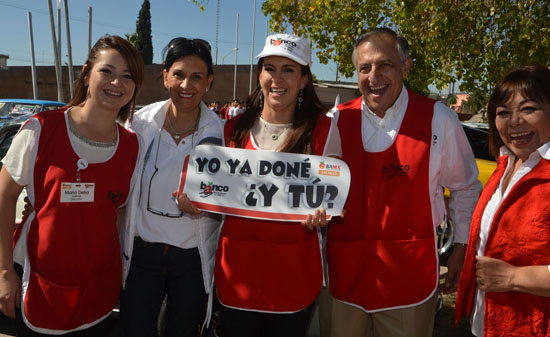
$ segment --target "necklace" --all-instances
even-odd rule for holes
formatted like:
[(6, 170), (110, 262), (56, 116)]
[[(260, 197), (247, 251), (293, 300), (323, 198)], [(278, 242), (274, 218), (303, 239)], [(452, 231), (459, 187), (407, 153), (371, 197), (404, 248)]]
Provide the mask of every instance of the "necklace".
[(85, 143), (93, 147), (106, 148), (113, 147), (115, 146), (118, 139), (118, 132), (117, 135), (117, 139), (114, 140), (116, 141), (108, 142), (100, 142), (89, 139), (81, 135), (72, 127), (70, 123), (68, 123), (69, 127), (69, 131), (70, 130), (72, 134)]
[[(292, 123), (286, 124), (273, 124), (266, 122), (260, 115), (260, 122), (261, 120), (263, 126), (268, 133), (272, 135), (271, 136), (272, 141), (277, 141), (281, 135), (283, 135), (286, 131), (290, 129), (290, 128), (293, 124)], [(270, 130), (270, 127), (274, 127), (279, 131), (281, 127), (283, 130), (277, 133), (272, 131), (274, 130)]]
[(195, 120), (194, 124), (180, 132), (176, 131), (172, 124), (170, 116), (170, 112), (171, 110), (170, 108), (167, 114), (168, 124), (168, 125), (170, 129), (173, 134), (174, 139), (177, 141), (184, 135), (196, 128), (198, 124), (198, 122), (200, 118), (200, 107), (199, 109), (199, 113), (196, 119)]

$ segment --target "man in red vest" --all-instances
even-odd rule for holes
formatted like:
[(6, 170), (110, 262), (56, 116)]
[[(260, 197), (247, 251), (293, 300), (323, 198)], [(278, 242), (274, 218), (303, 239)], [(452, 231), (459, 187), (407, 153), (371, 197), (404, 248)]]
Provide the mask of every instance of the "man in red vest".
[(390, 29), (378, 28), (360, 37), (356, 43), (353, 53), (353, 60), (358, 72), (358, 83), (363, 96), (333, 108), (341, 133), (343, 158), (350, 167), (352, 179), (344, 218), (331, 222), (327, 236), (327, 255), (330, 291), (333, 298), (321, 311), (330, 313), (330, 318), (322, 317), (323, 329), (330, 331), (330, 336), (383, 336), (432, 337), (439, 278), (438, 256), (435, 229), (447, 216), (443, 194), (445, 186), (451, 191), (450, 214), (456, 226), (455, 248), (448, 262), (449, 271), (441, 290), (447, 292), (455, 291), (464, 258), (471, 216), (481, 189), (474, 156), (456, 114), (444, 105), (408, 90), (403, 83), (412, 66), (407, 41)]

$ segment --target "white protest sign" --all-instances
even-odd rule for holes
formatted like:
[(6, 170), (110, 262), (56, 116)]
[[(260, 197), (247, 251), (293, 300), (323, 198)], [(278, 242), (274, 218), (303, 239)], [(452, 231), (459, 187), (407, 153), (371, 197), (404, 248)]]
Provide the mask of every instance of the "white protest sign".
[(328, 219), (341, 213), (349, 191), (350, 181), (349, 167), (343, 161), (331, 157), (229, 148), (211, 145), (200, 145), (186, 158), (182, 172), (178, 194), (186, 193), (195, 206), (204, 211), (261, 219), (291, 221), (303, 221), (317, 209), (326, 209)]

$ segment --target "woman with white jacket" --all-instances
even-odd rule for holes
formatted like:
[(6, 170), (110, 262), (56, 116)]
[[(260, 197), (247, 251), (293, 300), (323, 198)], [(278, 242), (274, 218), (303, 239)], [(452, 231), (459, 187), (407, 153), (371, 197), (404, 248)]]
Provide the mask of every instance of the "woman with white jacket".
[(120, 299), (121, 321), (121, 336), (156, 336), (158, 316), (163, 299), (167, 294), (166, 336), (195, 336), (208, 294), (211, 290), (213, 266), (220, 220), (219, 216), (206, 213), (194, 216), (180, 212), (170, 193), (177, 185), (185, 156), (197, 145), (206, 143), (221, 144), (224, 122), (202, 102), (203, 95), (211, 87), (213, 76), (210, 46), (206, 41), (197, 39), (175, 38), (164, 49), (163, 79), (170, 96), (169, 100), (151, 104), (138, 111), (127, 127), (139, 134), (141, 151), (138, 163), (138, 175), (126, 211), (126, 216), (120, 232), (123, 266), (123, 292)]

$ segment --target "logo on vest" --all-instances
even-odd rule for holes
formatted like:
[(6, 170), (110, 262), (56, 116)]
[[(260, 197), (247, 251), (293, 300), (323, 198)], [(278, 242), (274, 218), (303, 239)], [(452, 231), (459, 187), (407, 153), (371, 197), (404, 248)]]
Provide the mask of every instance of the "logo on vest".
[(389, 164), (388, 166), (384, 165), (383, 164), (382, 172), (382, 176), (384, 181), (386, 181), (396, 176), (406, 176), (409, 170), (410, 170), (410, 166), (408, 165), (401, 165)]
[(201, 198), (205, 198), (208, 197), (213, 194), (217, 196), (223, 196), (229, 192), (229, 187), (224, 185), (218, 185), (212, 184), (214, 183), (210, 181), (206, 183), (201, 181), (200, 188), (203, 191), (199, 193), (199, 194)]
[(124, 196), (119, 190), (115, 193), (114, 193), (111, 191), (108, 192), (108, 200), (111, 200), (113, 204), (117, 204)]

